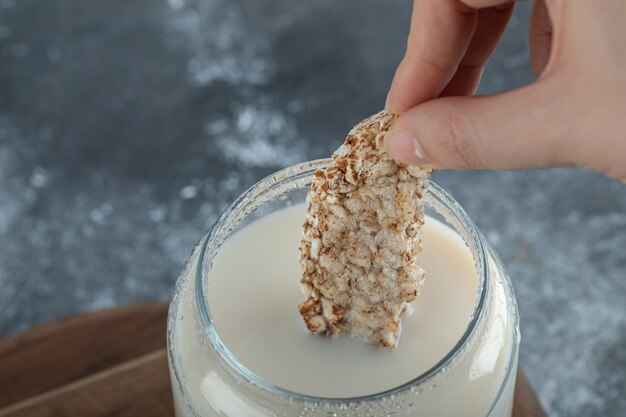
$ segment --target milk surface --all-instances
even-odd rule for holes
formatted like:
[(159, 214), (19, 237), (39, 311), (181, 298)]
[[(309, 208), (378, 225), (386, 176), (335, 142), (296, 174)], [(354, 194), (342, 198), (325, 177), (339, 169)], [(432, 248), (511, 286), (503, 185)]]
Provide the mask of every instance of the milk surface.
[(368, 395), (392, 389), (417, 377), (432, 368), (453, 349), (466, 330), (478, 296), (478, 278), (473, 259), (463, 240), (448, 227), (428, 216), (422, 232), (422, 251), (417, 260), (428, 274), (422, 292), (412, 304), (413, 314), (402, 316), (402, 332), (399, 345), (394, 351), (387, 351), (352, 339), (348, 336), (332, 339), (313, 335), (308, 332), (298, 312), (298, 306), (304, 299), (298, 284), (301, 274), (298, 259), (302, 225), (306, 209), (303, 203), (270, 214), (244, 227), (226, 241), (216, 257), (208, 278), (209, 307), (218, 333), (231, 352), (250, 370), (275, 385), (303, 394), (323, 397), (342, 398)]

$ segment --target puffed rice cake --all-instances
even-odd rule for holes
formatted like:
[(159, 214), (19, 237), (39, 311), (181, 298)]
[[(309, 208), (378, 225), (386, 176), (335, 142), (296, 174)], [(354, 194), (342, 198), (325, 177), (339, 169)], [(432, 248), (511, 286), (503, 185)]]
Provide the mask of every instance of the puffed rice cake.
[(317, 170), (307, 197), (308, 210), (303, 229), (303, 238), (300, 249), (300, 260), (303, 272), (300, 284), (306, 299), (298, 308), (308, 329), (313, 333), (335, 337), (342, 333), (349, 333), (354, 338), (389, 349), (396, 348), (400, 333), (400, 317), (419, 293), (426, 275), (414, 259), (421, 248), (420, 234), (424, 213), (422, 199), (431, 170), (395, 162), (384, 149), (385, 134), (398, 117), (384, 110), (365, 119), (350, 131), (341, 147), (334, 152), (331, 164), (324, 170)]

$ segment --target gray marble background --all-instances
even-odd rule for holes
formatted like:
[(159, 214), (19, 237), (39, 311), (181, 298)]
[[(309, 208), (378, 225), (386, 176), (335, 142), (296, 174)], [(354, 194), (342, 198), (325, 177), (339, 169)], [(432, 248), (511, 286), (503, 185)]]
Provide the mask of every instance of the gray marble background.
[[(69, 314), (123, 304), (170, 297), (177, 274), (192, 247), (228, 203), (262, 176), (296, 162), (329, 155), (354, 123), (381, 108), (395, 66), (402, 55), (411, 4), (400, 0), (194, 0), (38, 0), (0, 0), (0, 337)], [(439, 172), (434, 178), (463, 204), (502, 256), (512, 275), (521, 311), (523, 337), (520, 357), (546, 408), (555, 416), (624, 416), (626, 404), (626, 185), (575, 168), (526, 172)], [(501, 45), (484, 75), (481, 93), (491, 93), (532, 82), (527, 55), (526, 29), (530, 4), (519, 5)]]

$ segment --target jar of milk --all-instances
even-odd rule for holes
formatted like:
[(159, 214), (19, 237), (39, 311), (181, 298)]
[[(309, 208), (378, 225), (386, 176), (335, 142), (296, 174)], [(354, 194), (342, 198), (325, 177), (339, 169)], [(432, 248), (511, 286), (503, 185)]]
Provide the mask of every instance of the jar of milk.
[(298, 259), (302, 225), (306, 213), (305, 198), (315, 170), (326, 166), (330, 160), (319, 160), (287, 168), (257, 183), (230, 206), (194, 250), (178, 280), (168, 319), (168, 354), (177, 417), (355, 416), (486, 417), (510, 417), (518, 359), (519, 327), (516, 301), (507, 273), (495, 253), (460, 206), (436, 184), (430, 182), (426, 196), (426, 220), (422, 233), (422, 249), (418, 261), (427, 274), (422, 292), (412, 304), (412, 311), (402, 317), (402, 332), (398, 347), (391, 352), (345, 337), (333, 340), (312, 335), (306, 329), (297, 309), (303, 298), (299, 286), (301, 271)]

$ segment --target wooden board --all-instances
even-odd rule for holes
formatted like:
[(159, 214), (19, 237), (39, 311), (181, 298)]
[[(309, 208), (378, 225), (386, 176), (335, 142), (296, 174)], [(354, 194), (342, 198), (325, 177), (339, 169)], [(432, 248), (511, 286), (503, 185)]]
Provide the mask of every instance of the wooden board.
[[(42, 326), (0, 341), (0, 417), (49, 417), (70, 416), (93, 417), (97, 416), (118, 417), (174, 417), (165, 346), (167, 305), (163, 303), (150, 303), (85, 314)], [(546, 417), (537, 398), (520, 368), (518, 375), (513, 417)]]

